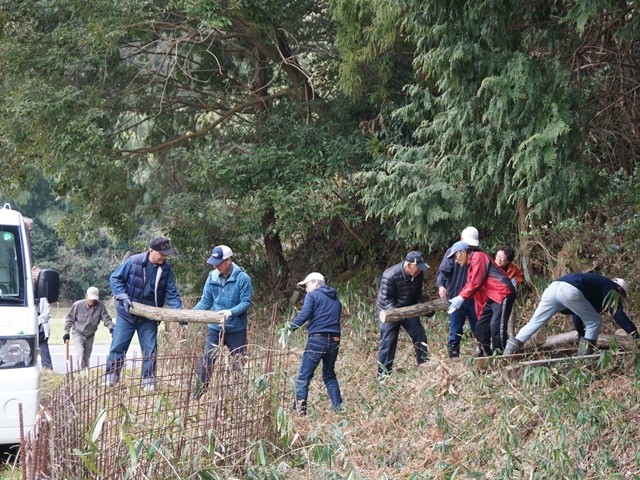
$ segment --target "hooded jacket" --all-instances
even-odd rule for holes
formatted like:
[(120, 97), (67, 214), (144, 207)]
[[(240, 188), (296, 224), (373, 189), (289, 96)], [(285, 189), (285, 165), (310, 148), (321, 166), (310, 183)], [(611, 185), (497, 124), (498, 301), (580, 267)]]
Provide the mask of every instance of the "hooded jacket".
[[(247, 312), (252, 302), (252, 283), (248, 274), (240, 267), (232, 262), (232, 270), (227, 278), (221, 277), (220, 273), (216, 268), (209, 274), (203, 289), (202, 297), (193, 310), (210, 310), (215, 311), (230, 310), (232, 315), (225, 321), (225, 331), (231, 333), (246, 330), (248, 321)], [(209, 328), (219, 331), (223, 328), (218, 324), (208, 324)]]
[(323, 285), (306, 294), (302, 310), (291, 323), (293, 326), (300, 327), (307, 323), (308, 335), (317, 334), (332, 334), (338, 336), (341, 334), (340, 323), (342, 304), (338, 298), (335, 290), (327, 285)]

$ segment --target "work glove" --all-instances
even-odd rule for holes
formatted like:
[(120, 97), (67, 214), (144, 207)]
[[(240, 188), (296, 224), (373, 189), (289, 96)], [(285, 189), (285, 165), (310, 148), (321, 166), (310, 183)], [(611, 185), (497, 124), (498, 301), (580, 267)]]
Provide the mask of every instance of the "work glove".
[(131, 301), (126, 293), (122, 293), (114, 297), (115, 300), (120, 301), (122, 302), (123, 306), (128, 313), (132, 305)]
[(221, 313), (223, 316), (225, 321), (229, 319), (232, 315), (232, 314), (231, 310), (223, 310), (218, 313)]
[(511, 282), (515, 288), (516, 286), (517, 288), (517, 281), (515, 277), (513, 278), (511, 278)]
[(113, 328), (109, 328), (109, 333), (110, 331), (111, 336), (113, 336), (114, 328), (112, 327)]
[(458, 309), (463, 305), (464, 301), (463, 297), (459, 296), (455, 297), (449, 301), (449, 306), (448, 313), (452, 313), (454, 311)]
[(63, 342), (65, 342), (65, 343), (70, 340), (70, 335), (69, 333), (65, 333), (63, 336)]

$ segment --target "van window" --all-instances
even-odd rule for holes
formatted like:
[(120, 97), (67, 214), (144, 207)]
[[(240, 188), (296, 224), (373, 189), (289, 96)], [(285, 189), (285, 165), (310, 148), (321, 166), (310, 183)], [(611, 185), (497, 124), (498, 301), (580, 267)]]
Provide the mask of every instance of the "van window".
[(18, 231), (18, 227), (4, 226), (0, 230), (0, 305), (24, 305), (25, 280), (20, 272), (24, 272), (22, 251)]

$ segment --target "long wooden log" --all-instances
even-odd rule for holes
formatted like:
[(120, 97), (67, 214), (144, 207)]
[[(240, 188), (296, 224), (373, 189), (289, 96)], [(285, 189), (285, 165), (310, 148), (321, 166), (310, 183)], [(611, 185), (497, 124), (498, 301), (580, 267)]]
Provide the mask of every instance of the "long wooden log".
[[(556, 350), (577, 345), (579, 341), (578, 335), (576, 331), (571, 331), (547, 337), (545, 342), (537, 345), (526, 343), (522, 351), (533, 350)], [(608, 349), (612, 339), (615, 339), (620, 347), (625, 350), (633, 349), (635, 341), (632, 337), (623, 332), (621, 333), (616, 332), (616, 334), (612, 335), (603, 334), (599, 335), (597, 342), (597, 347), (601, 349)]]
[(446, 310), (448, 305), (447, 300), (445, 299), (437, 299), (437, 300), (399, 308), (380, 311), (380, 321), (384, 323), (391, 322), (397, 322), (409, 318), (423, 316), (430, 316), (438, 310)]
[(159, 308), (142, 304), (134, 301), (130, 309), (130, 313), (152, 320), (158, 321), (175, 322), (183, 322), (203, 324), (223, 324), (223, 317), (221, 313), (208, 310), (193, 310), (181, 309)]

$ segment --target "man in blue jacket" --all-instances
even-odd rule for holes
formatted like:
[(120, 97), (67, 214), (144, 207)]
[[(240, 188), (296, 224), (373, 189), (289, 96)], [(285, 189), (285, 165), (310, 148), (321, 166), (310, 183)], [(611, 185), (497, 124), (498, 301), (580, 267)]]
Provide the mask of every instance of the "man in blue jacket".
[[(629, 334), (638, 338), (637, 328), (625, 313), (620, 298), (626, 298), (629, 294), (629, 287), (626, 281), (620, 278), (611, 279), (595, 273), (574, 273), (559, 278), (550, 284), (543, 293), (539, 304), (531, 319), (518, 333), (515, 338), (509, 338), (504, 355), (516, 353), (524, 344), (533, 335), (556, 313), (572, 314), (574, 323), (580, 337), (578, 348), (578, 355), (587, 355), (592, 354), (600, 332), (602, 320), (600, 314), (604, 310), (609, 311), (617, 323)], [(618, 301), (610, 293), (615, 292)]]
[(204, 393), (209, 382), (211, 369), (221, 345), (227, 346), (238, 366), (246, 351), (247, 337), (247, 312), (252, 302), (252, 283), (248, 274), (240, 267), (233, 262), (233, 252), (227, 245), (219, 245), (214, 248), (207, 262), (215, 267), (208, 277), (203, 289), (202, 297), (193, 310), (210, 310), (221, 313), (224, 319), (223, 324), (209, 324), (204, 355), (198, 367), (198, 373), (199, 383), (194, 393), (194, 397), (198, 398)]
[[(376, 304), (378, 317), (381, 311), (414, 305), (423, 302), (424, 272), (429, 266), (423, 261), (421, 251), (412, 251), (406, 254), (405, 260), (385, 270), (382, 276)], [(380, 340), (378, 356), (378, 379), (392, 373), (400, 328), (404, 329), (412, 340), (416, 356), (416, 360), (419, 366), (427, 362), (428, 358), (427, 339), (425, 331), (419, 317), (412, 317), (399, 322), (379, 322), (380, 330)]]
[(182, 309), (183, 305), (176, 286), (174, 273), (171, 266), (167, 260), (167, 256), (176, 253), (167, 238), (159, 237), (150, 241), (148, 252), (133, 255), (123, 262), (110, 277), (110, 284), (116, 304), (117, 319), (111, 343), (104, 384), (107, 386), (117, 382), (125, 360), (125, 356), (134, 334), (137, 333), (143, 357), (142, 376), (142, 387), (149, 392), (155, 389), (157, 336), (158, 322), (128, 313), (133, 301), (156, 307), (163, 307), (165, 303), (172, 309)]
[(307, 322), (308, 338), (302, 359), (296, 384), (294, 410), (301, 415), (305, 415), (307, 411), (307, 402), (309, 386), (318, 365), (322, 361), (322, 377), (334, 409), (338, 410), (342, 409), (342, 399), (339, 385), (335, 372), (335, 365), (339, 352), (341, 332), (340, 324), (342, 305), (334, 289), (326, 285), (324, 276), (317, 272), (312, 272), (302, 281), (297, 284), (305, 289), (307, 293), (304, 301), (303, 308), (290, 325), (291, 329), (300, 328)]

